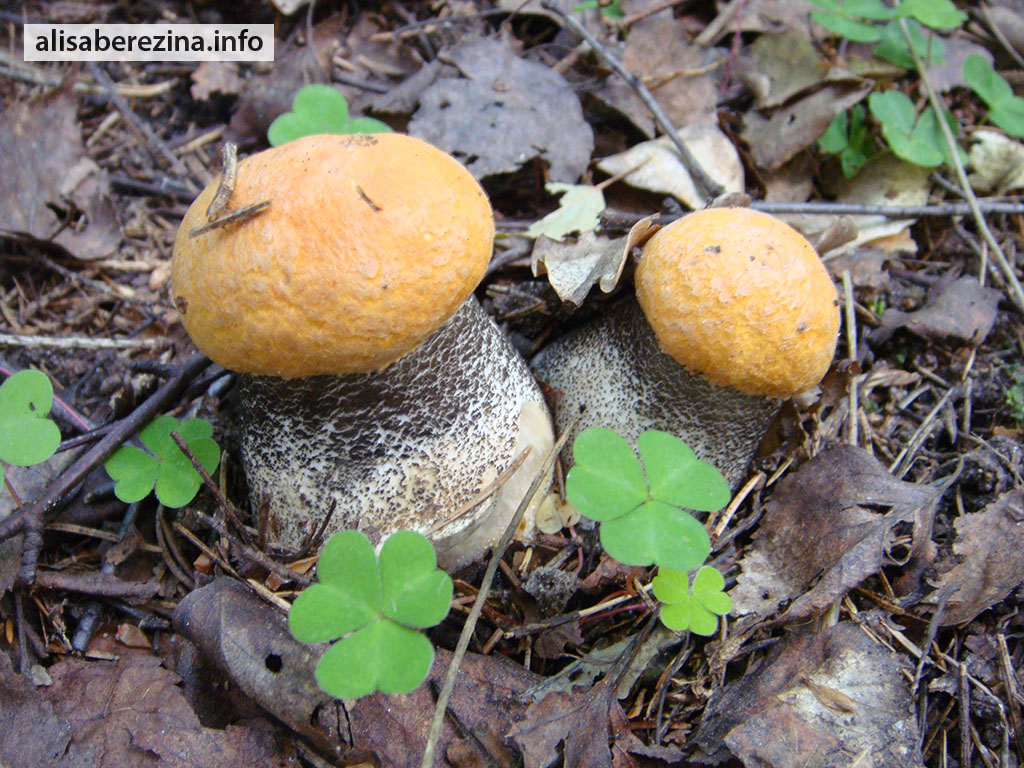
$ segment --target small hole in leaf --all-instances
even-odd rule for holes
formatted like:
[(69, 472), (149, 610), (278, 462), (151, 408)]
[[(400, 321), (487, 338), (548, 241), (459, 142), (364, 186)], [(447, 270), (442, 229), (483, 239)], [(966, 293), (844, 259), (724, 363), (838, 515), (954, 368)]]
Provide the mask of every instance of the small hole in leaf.
[(268, 654), (265, 658), (265, 667), (271, 672), (276, 674), (281, 671), (283, 665), (282, 662), (281, 656), (277, 654)]

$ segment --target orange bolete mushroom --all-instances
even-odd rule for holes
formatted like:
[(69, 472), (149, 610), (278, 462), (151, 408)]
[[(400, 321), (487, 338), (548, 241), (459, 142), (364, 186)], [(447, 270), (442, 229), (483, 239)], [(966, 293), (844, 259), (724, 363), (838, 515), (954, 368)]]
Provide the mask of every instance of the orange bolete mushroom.
[(607, 426), (633, 442), (644, 429), (662, 429), (683, 438), (700, 457), (719, 468), (733, 487), (739, 483), (781, 400), (810, 389), (824, 377), (834, 355), (839, 325), (839, 307), (835, 286), (812, 246), (795, 230), (772, 216), (742, 208), (715, 208), (692, 213), (658, 231), (645, 246), (636, 271), (637, 302), (630, 301), (598, 321), (548, 346), (532, 362), (538, 377), (563, 394), (556, 410), (556, 423), (561, 429), (581, 410), (575, 433), (589, 426)]
[[(550, 418), (529, 369), (472, 296), (491, 256), (494, 227), (490, 205), (481, 187), (456, 160), (419, 139), (397, 134), (308, 136), (240, 161), (229, 205), (234, 211), (269, 199), (268, 208), (238, 222), (207, 228), (206, 212), (218, 186), (212, 183), (192, 204), (177, 235), (172, 263), (172, 295), (186, 329), (201, 351), (238, 375), (237, 417), (243, 463), (254, 506), (268, 500), (280, 544), (298, 548), (336, 504), (328, 534), (345, 527), (359, 528), (378, 539), (400, 529), (416, 529), (433, 537), (442, 563), (454, 568), (478, 557), (499, 538), (553, 440)], [(466, 515), (463, 509), (507, 470), (527, 446), (532, 448), (525, 463), (502, 487), (495, 502)]]

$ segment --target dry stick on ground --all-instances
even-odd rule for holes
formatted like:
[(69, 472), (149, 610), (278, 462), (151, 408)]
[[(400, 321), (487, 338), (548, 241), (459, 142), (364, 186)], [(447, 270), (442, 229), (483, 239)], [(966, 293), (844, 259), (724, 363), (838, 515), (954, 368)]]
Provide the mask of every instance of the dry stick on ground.
[(498, 564), (511, 541), (531, 501), (553, 465), (574, 425), (574, 420), (547, 454), (527, 492), (524, 496), (498, 544), (494, 548), (475, 600), (469, 612), (452, 657), (441, 691), (438, 697), (420, 768), (433, 768), (435, 749), (440, 736), (449, 701), (455, 686), (457, 672), (465, 655), (478, 619), (498, 568)]
[(63, 590), (100, 597), (149, 600), (159, 591), (159, 584), (154, 581), (146, 582), (133, 582), (125, 581), (112, 574), (99, 571), (87, 573), (72, 573), (60, 571), (44, 571), (37, 574), (34, 586)]
[[(1024, 290), (1014, 271), (1013, 267), (993, 235), (979, 206), (978, 198), (971, 187), (957, 150), (958, 148), (949, 125), (945, 119), (937, 119), (938, 123), (946, 143), (946, 147), (952, 161), (957, 178), (969, 205), (971, 214), (984, 240), (988, 245), (1006, 281), (1010, 297), (1020, 311), (1024, 313)], [(901, 18), (899, 22), (902, 33), (907, 42), (931, 105), (936, 115), (945, 115), (945, 108), (934, 89), (919, 55), (913, 44), (906, 21)]]
[(241, 535), (245, 544), (252, 544), (251, 537), (244, 526), (236, 509), (224, 496), (219, 487), (193, 453), (186, 442), (175, 429), (170, 432), (170, 436), (179, 448), (184, 453), (200, 476), (203, 483), (215, 498), (226, 519), (234, 525)]
[(108, 96), (118, 110), (133, 128), (140, 132), (144, 138), (170, 165), (179, 175), (182, 182), (191, 188), (194, 193), (199, 191), (192, 182), (190, 172), (181, 160), (173, 153), (162, 139), (154, 132), (150, 126), (136, 115), (124, 98), (120, 95), (112, 82), (96, 63), (89, 61), (87, 66), (94, 79), (106, 89)]
[(0, 346), (33, 347), (67, 349), (111, 349), (132, 350), (147, 349), (152, 350), (163, 349), (171, 345), (171, 340), (167, 338), (138, 339), (132, 338), (95, 338), (80, 336), (68, 336), (60, 337), (21, 335), (0, 333)]
[(586, 41), (598, 56), (630, 86), (651, 112), (655, 121), (675, 147), (683, 164), (695, 182), (711, 197), (716, 197), (724, 192), (724, 188), (708, 175), (697, 160), (681, 140), (674, 126), (644, 84), (624, 67), (613, 54), (576, 19), (559, 8), (548, 0), (542, 0), (541, 6), (559, 16), (567, 26)]
[[(749, 207), (754, 210), (772, 214), (794, 214), (857, 215), (883, 216), (889, 218), (947, 217), (970, 215), (972, 211), (969, 203), (948, 203), (920, 206), (906, 206), (816, 202), (775, 202), (753, 201)], [(601, 214), (603, 230), (629, 229), (648, 214), (628, 214), (612, 210)], [(997, 201), (988, 201), (978, 199), (978, 209), (984, 212), (1017, 215), (1024, 214), (1024, 203)], [(681, 217), (675, 214), (662, 214), (658, 223), (667, 223)]]
[[(286, 580), (295, 582), (304, 587), (312, 584), (312, 578), (294, 571), (260, 551), (244, 543), (231, 533), (222, 519), (207, 515), (193, 508), (190, 513), (227, 540), (243, 556)], [(171, 436), (178, 448), (187, 456), (207, 487), (216, 498), (226, 518), (230, 519), (240, 530), (244, 530), (236, 512), (220, 491), (210, 476), (183, 439), (176, 431), (171, 431)]]
[(127, 417), (115, 423), (105, 435), (52, 482), (41, 497), (21, 507), (0, 522), (0, 542), (23, 532), (22, 563), (19, 582), (30, 586), (35, 580), (38, 555), (42, 545), (42, 528), (45, 516), (57, 507), (63, 498), (69, 493), (97, 466), (176, 398), (195, 377), (212, 363), (201, 353), (182, 364), (164, 384)]

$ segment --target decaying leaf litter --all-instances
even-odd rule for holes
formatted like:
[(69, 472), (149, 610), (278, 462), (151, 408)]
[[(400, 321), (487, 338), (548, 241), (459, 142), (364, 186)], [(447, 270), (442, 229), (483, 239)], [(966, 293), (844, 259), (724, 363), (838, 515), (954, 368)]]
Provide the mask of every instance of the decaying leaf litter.
[[(38, 367), (57, 383), (55, 413), (66, 441), (108, 423), (130, 436), (158, 413), (211, 418), (227, 458), (216, 481), (257, 531), (266, 512), (246, 509), (234, 444), (230, 377), (195, 359), (168, 297), (169, 250), (186, 205), (220, 170), (220, 146), (231, 139), (247, 154), (264, 148), (267, 127), (306, 82), (329, 82), (347, 98), (351, 109), (428, 140), (460, 159), (489, 191), (501, 236), (480, 298), (527, 357), (630, 293), (637, 221), (702, 206), (709, 196), (642, 97), (603, 57), (616, 56), (654, 98), (671, 126), (721, 190), (768, 204), (816, 243), (841, 292), (846, 317), (836, 361), (819, 390), (785, 405), (732, 505), (705, 520), (735, 605), (724, 632), (709, 640), (653, 627), (647, 573), (606, 559), (586, 522), (509, 548), (462, 665), (436, 755), (440, 765), (654, 766), (737, 762), (743, 765), (1015, 765), (1024, 757), (1021, 595), (1024, 325), (1012, 285), (947, 168), (925, 169), (879, 151), (849, 180), (816, 143), (838, 114), (865, 102), (879, 82), (923, 101), (926, 83), (809, 21), (810, 2), (625, 2), (623, 20), (564, 3), (446, 3), (368, 8), (322, 3), (283, 17), (272, 4), (188, 6), (169, 2), (145, 9), (26, 2), (3, 14), (0, 219), (4, 372)], [(352, 706), (328, 700), (312, 682), (313, 650), (286, 634), (281, 611), (314, 567), (309, 556), (273, 569), (254, 557), (248, 530), (210, 527), (219, 505), (208, 492), (179, 513), (143, 503), (127, 513), (90, 457), (95, 439), (30, 469), (4, 468), (9, 487), (0, 497), (0, 755), (6, 765), (327, 764), (417, 765), (449, 654), (441, 650), (427, 685), (408, 696), (375, 695)], [(1024, 8), (1002, 1), (972, 6), (970, 20), (945, 38), (946, 66), (929, 65), (924, 77), (953, 112), (986, 223), (1019, 278), (1020, 188), (1024, 147), (991, 126), (954, 65), (979, 53), (1011, 80), (1024, 52)], [(25, 64), (19, 50), (22, 22), (279, 22), (276, 65), (109, 64), (87, 67)], [(483, 573), (479, 568), (456, 574), (455, 610), (432, 635), (441, 649), (452, 649)], [(599, 54), (565, 19), (567, 12), (599, 43)]]

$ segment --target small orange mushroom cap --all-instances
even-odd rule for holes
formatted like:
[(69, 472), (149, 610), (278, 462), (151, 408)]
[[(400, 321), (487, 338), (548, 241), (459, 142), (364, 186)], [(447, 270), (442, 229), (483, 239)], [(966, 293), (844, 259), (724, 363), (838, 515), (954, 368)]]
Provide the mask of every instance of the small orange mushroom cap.
[(207, 224), (206, 211), (216, 192), (216, 181), (203, 190), (187, 212), (176, 238), (172, 262), (172, 296), (187, 331), (200, 350), (229, 370), (288, 378), (325, 374), (361, 373), (385, 367), (416, 347), (456, 311), (481, 281), (492, 252), (494, 229), (491, 207), (480, 185), (454, 158), (418, 139), (396, 133), (367, 135), (310, 135), (241, 160), (227, 212), (269, 199), (268, 209), (193, 237), (190, 231)]
[(647, 242), (636, 272), (637, 297), (662, 349), (681, 364), (718, 385), (731, 387), (745, 393), (785, 398), (809, 389), (823, 378), (834, 355), (839, 327), (839, 306), (835, 286), (813, 247), (793, 228), (770, 215), (743, 208), (715, 208), (692, 213), (661, 229)]

